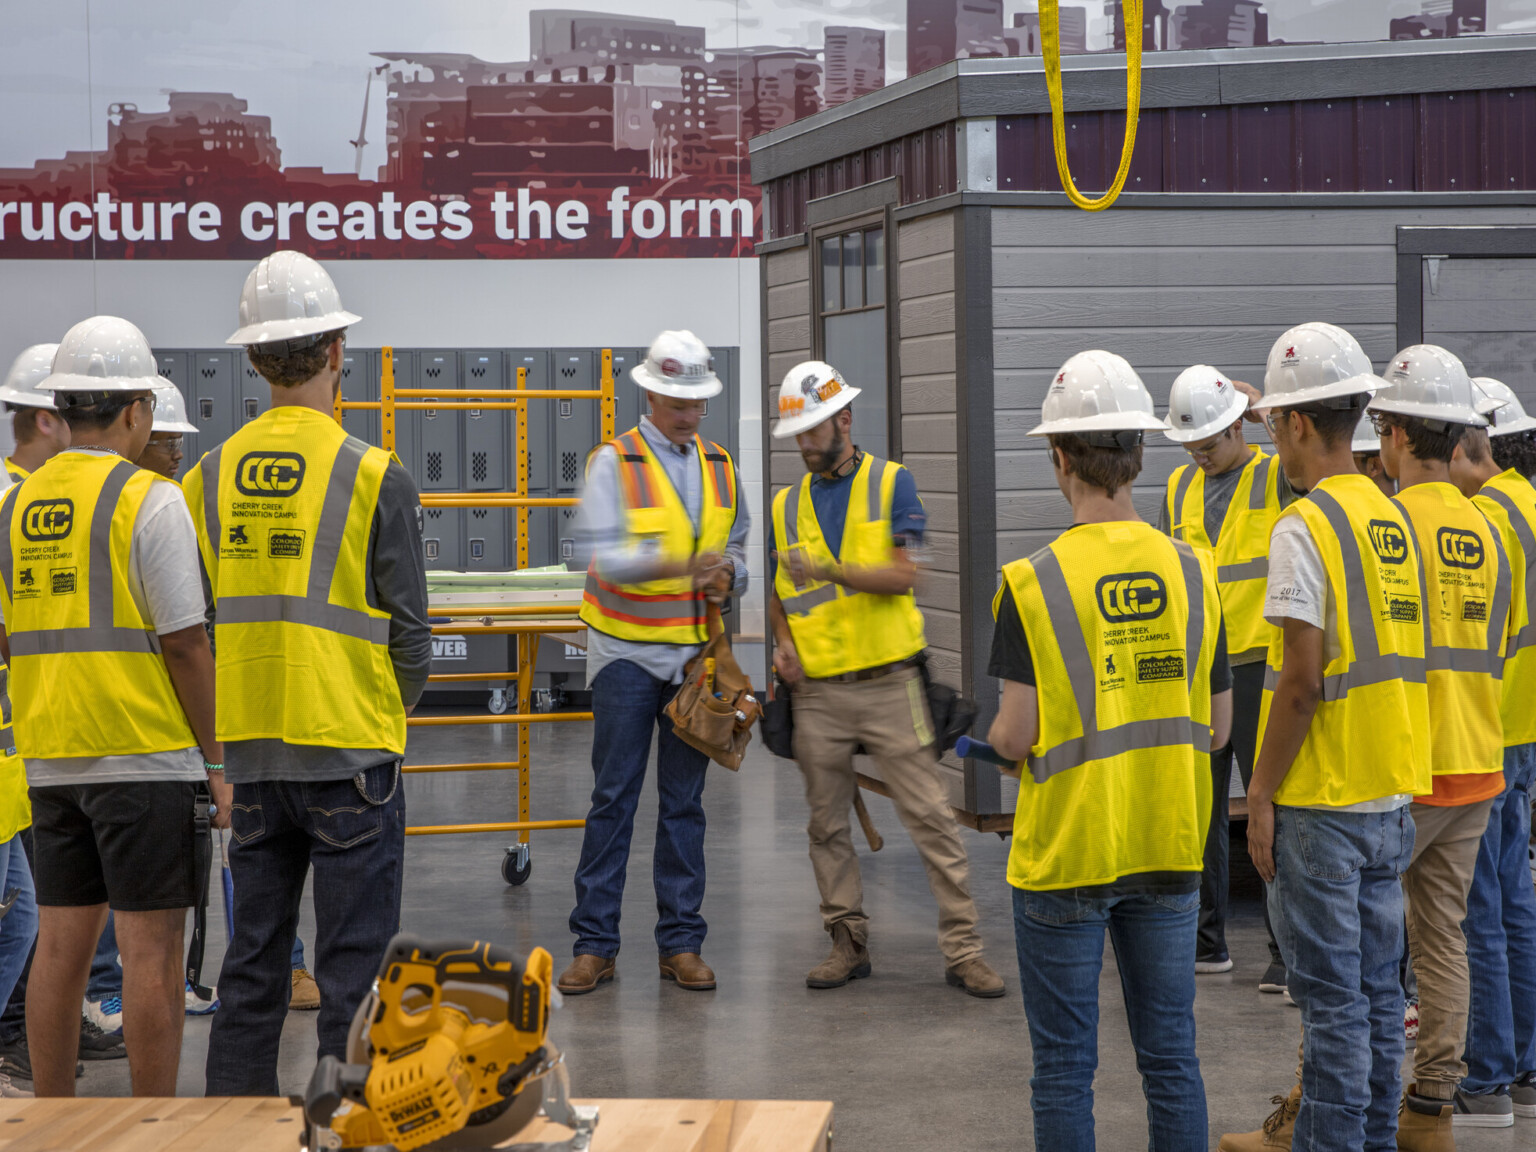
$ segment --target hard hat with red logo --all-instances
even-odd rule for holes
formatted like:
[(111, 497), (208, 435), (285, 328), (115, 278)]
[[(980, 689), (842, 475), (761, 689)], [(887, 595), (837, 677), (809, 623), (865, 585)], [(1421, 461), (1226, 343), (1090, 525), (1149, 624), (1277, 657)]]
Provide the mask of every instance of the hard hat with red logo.
[(1236, 388), (1230, 378), (1213, 367), (1206, 365), (1197, 365), (1183, 371), (1175, 380), (1171, 388), (1165, 434), (1173, 442), (1183, 444), (1208, 439), (1225, 431), (1240, 419), (1248, 404), (1248, 398)]
[(20, 407), (56, 409), (52, 393), (41, 389), (42, 382), (50, 375), (52, 363), (59, 344), (37, 344), (24, 349), (13, 362), (0, 390), (0, 402)]
[(774, 437), (780, 439), (795, 436), (819, 425), (852, 403), (862, 390), (849, 385), (838, 370), (826, 362), (813, 360), (799, 363), (789, 370), (781, 385), (778, 404), (778, 418), (772, 431)]
[(631, 369), (630, 374), (633, 381), (641, 387), (656, 394), (683, 400), (707, 399), (720, 393), (724, 386), (715, 373), (711, 351), (691, 330), (663, 331), (652, 343), (644, 360)]
[(1481, 399), (1459, 358), (1440, 346), (1418, 344), (1401, 350), (1393, 358), (1385, 374), (1386, 387), (1377, 392), (1368, 406), (1370, 410), (1417, 418), (1438, 431), (1451, 424), (1483, 428), (1488, 422), (1477, 410), (1477, 402)]
[(1308, 322), (1287, 330), (1273, 345), (1267, 361), (1263, 398), (1251, 406), (1256, 410), (1306, 405), (1372, 394), (1385, 385), (1384, 381), (1374, 373), (1370, 360), (1354, 337), (1341, 328), (1327, 323)]
[(1141, 442), (1143, 431), (1166, 430), (1166, 424), (1155, 416), (1152, 398), (1139, 376), (1126, 359), (1103, 350), (1088, 350), (1072, 356), (1058, 371), (1041, 406), (1042, 422), (1027, 434), (1033, 437), (1075, 433), (1094, 445), (1130, 448)]
[(1526, 414), (1520, 401), (1513, 391), (1504, 383), (1495, 379), (1483, 377), (1472, 380), (1478, 399), (1476, 404), (1478, 411), (1489, 419), (1488, 436), (1493, 437), (1536, 431), (1536, 419)]

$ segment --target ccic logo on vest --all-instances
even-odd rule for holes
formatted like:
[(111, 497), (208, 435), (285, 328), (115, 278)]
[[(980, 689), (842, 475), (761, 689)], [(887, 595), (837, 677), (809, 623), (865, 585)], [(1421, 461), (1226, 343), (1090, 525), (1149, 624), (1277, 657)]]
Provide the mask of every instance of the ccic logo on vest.
[(303, 457), (294, 453), (250, 452), (240, 460), (235, 474), (235, 486), (242, 494), (253, 497), (286, 497), (298, 491), (303, 481), (306, 465)]
[(1371, 519), (1367, 525), (1369, 537), (1374, 550), (1382, 562), (1395, 565), (1403, 563), (1409, 555), (1407, 539), (1401, 527), (1390, 521)]
[(1484, 550), (1481, 541), (1475, 534), (1447, 527), (1438, 530), (1437, 537), (1439, 555), (1442, 562), (1451, 567), (1466, 569), (1477, 569), (1482, 567), (1484, 560)]
[(1167, 606), (1166, 584), (1159, 576), (1151, 572), (1134, 572), (1105, 576), (1098, 581), (1095, 592), (1101, 614), (1110, 624), (1153, 619), (1161, 615)]
[(23, 535), (26, 539), (36, 542), (56, 540), (68, 536), (73, 528), (74, 506), (70, 499), (32, 501), (23, 511), (21, 527)]

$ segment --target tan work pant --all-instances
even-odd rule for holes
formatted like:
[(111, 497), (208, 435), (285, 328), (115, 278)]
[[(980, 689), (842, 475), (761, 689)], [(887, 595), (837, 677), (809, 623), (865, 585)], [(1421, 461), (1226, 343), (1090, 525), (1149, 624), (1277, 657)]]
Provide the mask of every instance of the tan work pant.
[(1412, 861), (1402, 877), (1405, 898), (1410, 958), (1418, 985), (1419, 1005), (1419, 1032), (1414, 1058), (1414, 1073), (1420, 1095), (1448, 1100), (1468, 1069), (1460, 1057), (1464, 1049), (1469, 1008), (1470, 985), (1465, 938), (1462, 930), (1479, 847), (1494, 803), (1492, 798), (1474, 804), (1450, 807), (1414, 803), (1415, 841)]
[(939, 946), (950, 968), (982, 954), (983, 946), (977, 930), (978, 915), (969, 890), (968, 862), (931, 747), (933, 735), (919, 671), (905, 668), (877, 679), (858, 683), (801, 682), (793, 688), (794, 753), (804, 775), (809, 808), (809, 852), (821, 897), (821, 910), (826, 929), (843, 922), (861, 946), (868, 940), (868, 919), (862, 908), (862, 880), (851, 833), (850, 810), (857, 788), (852, 756), (859, 743), (877, 763), (899, 814), (923, 860), (931, 890), (939, 906)]

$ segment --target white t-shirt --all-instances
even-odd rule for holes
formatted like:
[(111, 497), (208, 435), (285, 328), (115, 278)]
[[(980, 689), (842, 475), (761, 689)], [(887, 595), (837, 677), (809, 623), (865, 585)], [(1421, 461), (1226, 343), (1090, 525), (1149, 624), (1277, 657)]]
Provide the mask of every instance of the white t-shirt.
[[(1342, 651), (1335, 598), (1331, 594), (1321, 553), (1306, 521), (1299, 514), (1280, 518), (1273, 530), (1269, 553), (1269, 569), (1264, 612), (1267, 621), (1278, 627), (1287, 619), (1302, 621), (1323, 630), (1325, 665), (1338, 658)], [(1394, 794), (1348, 806), (1308, 805), (1324, 810), (1366, 813), (1393, 811), (1411, 802), (1409, 794)]]
[[(158, 636), (202, 624), (205, 611), (196, 534), (181, 488), (169, 481), (153, 484), (138, 512), (130, 545), (129, 585), (140, 613), (152, 623)], [(30, 786), (163, 780), (203, 781), (206, 777), (200, 748), (195, 747), (151, 754), (25, 760)], [(95, 456), (112, 455), (88, 449), (73, 449)]]

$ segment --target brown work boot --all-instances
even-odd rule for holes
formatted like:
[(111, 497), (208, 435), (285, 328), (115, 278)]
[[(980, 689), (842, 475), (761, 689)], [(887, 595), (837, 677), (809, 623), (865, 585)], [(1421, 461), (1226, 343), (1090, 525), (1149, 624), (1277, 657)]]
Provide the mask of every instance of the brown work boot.
[(290, 1010), (318, 1010), (321, 1005), (321, 998), (317, 983), (310, 972), (302, 967), (292, 969), (291, 978)]
[(592, 992), (602, 983), (613, 980), (616, 974), (616, 959), (584, 954), (576, 956), (559, 978), (557, 986), (562, 995), (581, 995)]
[(1301, 1099), (1301, 1088), (1297, 1084), (1287, 1096), (1274, 1096), (1271, 1101), (1278, 1107), (1264, 1122), (1260, 1130), (1248, 1133), (1223, 1135), (1218, 1146), (1220, 1152), (1280, 1152), (1291, 1149), (1297, 1115)]
[(1416, 1084), (1411, 1084), (1405, 1096), (1398, 1116), (1397, 1147), (1405, 1152), (1453, 1152), (1456, 1147), (1452, 1127), (1453, 1101), (1415, 1095)]
[(979, 955), (946, 970), (946, 981), (949, 985), (963, 988), (969, 995), (980, 998), (998, 998), (1004, 995), (1005, 989), (1003, 980)]
[(806, 977), (806, 986), (813, 989), (829, 989), (843, 986), (853, 979), (870, 977), (872, 971), (869, 954), (866, 947), (854, 939), (851, 931), (845, 922), (836, 922), (831, 927), (832, 949), (828, 958), (811, 970)]
[(681, 953), (669, 957), (663, 956), (659, 958), (660, 973), (661, 979), (674, 981), (679, 987), (689, 990), (714, 990), (716, 986), (715, 974), (697, 953)]

